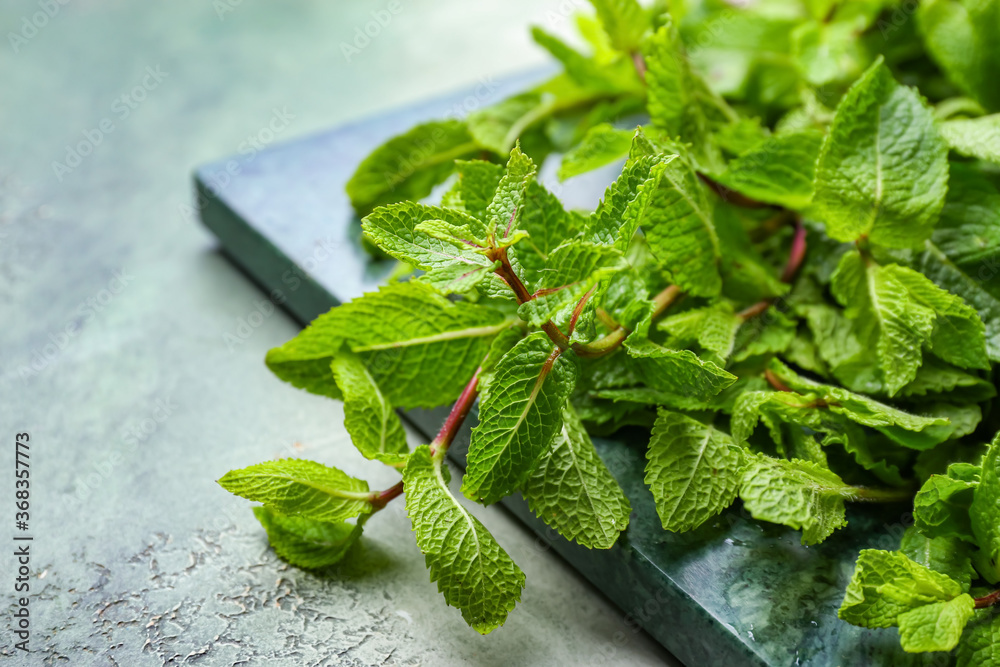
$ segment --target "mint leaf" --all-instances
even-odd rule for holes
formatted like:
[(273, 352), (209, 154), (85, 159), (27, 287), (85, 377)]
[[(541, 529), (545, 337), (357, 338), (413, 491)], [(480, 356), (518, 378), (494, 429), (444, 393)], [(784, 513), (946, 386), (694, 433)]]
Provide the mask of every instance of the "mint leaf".
[(947, 537), (929, 537), (921, 533), (915, 526), (911, 526), (904, 533), (899, 550), (913, 561), (929, 569), (946, 575), (960, 584), (964, 593), (969, 591), (973, 574), (968, 545), (955, 538)]
[(645, 481), (655, 498), (657, 511), (664, 529), (677, 532), (694, 529), (729, 506), (735, 499), (743, 466), (743, 457), (729, 436), (710, 425), (704, 424), (682, 414), (661, 409), (654, 425), (646, 455), (647, 459)]
[(759, 454), (750, 458), (743, 474), (739, 494), (745, 507), (754, 518), (784, 525), (802, 531), (802, 544), (819, 544), (837, 529), (846, 526), (844, 500), (855, 496), (855, 488), (845, 483), (834, 473), (811, 462), (799, 460), (778, 460)]
[(415, 449), (403, 472), (407, 512), (411, 520), (418, 546), (423, 553), (432, 578), (448, 604), (459, 609), (467, 623), (482, 634), (487, 634), (502, 625), (519, 600), (525, 580), (523, 573), (482, 524), (466, 510), (450, 492), (443, 471), (440, 457), (433, 457), (426, 445)]
[(806, 208), (812, 197), (815, 168), (823, 138), (822, 134), (815, 130), (804, 130), (775, 135), (729, 163), (727, 170), (715, 178), (724, 186), (756, 200), (796, 209)]
[(561, 429), (552, 440), (548, 450), (544, 453), (522, 489), (522, 494), (533, 512), (567, 539), (589, 548), (610, 549), (628, 525), (631, 507), (623, 492), (596, 452), (590, 438), (573, 408), (567, 405), (563, 408)]
[(573, 149), (564, 155), (558, 171), (558, 179), (565, 180), (593, 170), (627, 156), (632, 142), (633, 132), (614, 128), (611, 124), (603, 123), (590, 128), (579, 144)]
[(453, 302), (419, 281), (391, 284), (334, 309), (319, 318), (324, 321), (322, 331), (337, 331), (366, 366), (389, 403), (400, 408), (433, 407), (450, 402), (456, 399), (488, 350), (493, 337), (512, 324), (504, 315), (488, 307), (462, 302)]
[(898, 624), (897, 618), (902, 614), (925, 605), (951, 600), (963, 595), (960, 584), (945, 575), (931, 570), (915, 562), (902, 553), (867, 549), (860, 552), (855, 571), (846, 591), (843, 603), (838, 612), (838, 617), (855, 625), (870, 628), (890, 627)]
[(458, 210), (425, 205), (413, 202), (402, 202), (379, 208), (362, 220), (362, 228), (367, 236), (380, 248), (393, 257), (424, 270), (442, 269), (457, 264), (469, 270), (479, 267), (490, 266), (491, 262), (477, 251), (475, 246), (460, 247), (451, 241), (444, 241), (417, 229), (424, 223), (449, 224), (458, 229), (467, 228), (473, 236), (486, 236), (486, 229), (483, 223), (470, 215)]
[(588, 220), (584, 238), (590, 242), (617, 247), (623, 251), (627, 249), (641, 221), (642, 214), (648, 204), (650, 194), (653, 188), (657, 187), (661, 173), (651, 171), (660, 161), (659, 157), (648, 155), (631, 159), (626, 163), (620, 176), (607, 188), (604, 197)]
[(968, 631), (958, 648), (957, 656), (957, 667), (981, 667), (1000, 664), (1000, 615), (994, 614), (987, 611), (968, 625)]
[(614, 248), (580, 241), (571, 241), (554, 249), (550, 255), (547, 269), (541, 273), (540, 281), (534, 287), (538, 295), (520, 306), (518, 312), (522, 319), (536, 326), (548, 320), (562, 307), (571, 303), (575, 304), (585, 293), (601, 280), (623, 269), (626, 265), (620, 252)]
[(990, 283), (997, 273), (997, 257), (1000, 252), (1000, 193), (989, 177), (988, 173), (967, 165), (952, 163), (949, 185), (949, 194), (938, 225), (932, 238), (933, 244), (967, 274), (980, 282), (982, 287), (998, 296), (997, 290), (990, 288)]
[(298, 459), (282, 459), (258, 464), (242, 469), (230, 471), (217, 481), (224, 488), (234, 494), (250, 500), (263, 503), (267, 508), (288, 515), (299, 515), (308, 519), (327, 522), (338, 522), (372, 512), (367, 483), (349, 476), (339, 470), (310, 461)]
[(466, 475), (461, 489), (468, 498), (490, 504), (513, 492), (525, 483), (538, 458), (548, 447), (561, 428), (563, 404), (574, 386), (578, 372), (573, 360), (562, 354), (555, 358), (553, 345), (545, 334), (537, 332), (520, 341), (498, 362), (491, 381), (480, 401), (478, 425), (473, 429), (468, 454)]
[(979, 482), (973, 493), (973, 499), (969, 509), (972, 531), (981, 550), (981, 561), (977, 561), (977, 568), (984, 577), (992, 583), (1000, 580), (1000, 434), (991, 443), (982, 461), (982, 467)]
[(536, 117), (543, 118), (549, 114), (549, 105), (540, 92), (532, 91), (510, 97), (496, 104), (470, 113), (466, 120), (469, 132), (479, 145), (501, 155), (508, 155), (523, 130), (532, 124)]
[(556, 37), (535, 26), (532, 33), (533, 40), (563, 64), (566, 74), (581, 86), (613, 93), (625, 89), (638, 87), (638, 82), (630, 64), (626, 61), (615, 61), (611, 63), (601, 63), (578, 52)]
[(915, 378), (922, 361), (925, 346), (945, 361), (964, 368), (989, 368), (984, 326), (976, 312), (959, 298), (936, 286), (923, 275), (909, 268), (894, 264), (882, 266), (866, 260), (857, 252), (844, 253), (833, 277), (832, 290), (839, 301), (847, 307), (846, 316), (865, 322), (863, 334), (876, 350), (886, 382), (886, 389), (892, 395)]
[(942, 432), (934, 427), (948, 427), (949, 423), (946, 418), (922, 416), (906, 412), (871, 398), (842, 388), (813, 381), (797, 375), (777, 360), (772, 360), (769, 369), (796, 391), (812, 393), (823, 400), (832, 412), (843, 415), (856, 423), (876, 429), (903, 446), (918, 450), (927, 449), (945, 440), (951, 433), (947, 430)]
[(342, 522), (332, 523), (303, 518), (299, 516), (287, 516), (266, 507), (253, 507), (254, 514), (266, 531), (270, 545), (278, 556), (293, 565), (307, 569), (319, 569), (331, 566), (341, 561), (348, 551), (361, 536), (363, 526)]
[(692, 71), (677, 29), (669, 23), (660, 28), (646, 40), (643, 49), (647, 67), (646, 79), (648, 87), (648, 108), (652, 124), (667, 133), (669, 138), (691, 144), (695, 151), (694, 156), (699, 165), (713, 172), (721, 171), (721, 156), (711, 137), (713, 120), (728, 111), (728, 107), (710, 91), (705, 82)]
[(944, 201), (948, 179), (947, 148), (939, 134), (930, 111), (913, 89), (897, 84), (880, 58), (849, 90), (840, 102), (818, 160), (813, 204), (817, 218), (825, 221), (828, 235), (840, 241), (854, 241), (865, 236), (875, 243), (890, 247), (914, 247), (930, 236)]
[(357, 449), (368, 459), (375, 459), (391, 465), (401, 463), (409, 453), (404, 429), (398, 415), (382, 393), (370, 372), (356, 355), (342, 353), (332, 361), (332, 372), (344, 396), (345, 427)]
[(637, 369), (645, 383), (656, 390), (699, 399), (711, 398), (736, 381), (736, 377), (712, 363), (701, 359), (689, 350), (672, 350), (658, 345), (648, 340), (632, 341), (630, 337), (625, 344), (628, 355), (635, 360)]
[(574, 233), (574, 221), (557, 197), (533, 180), (528, 184), (517, 220), (517, 228), (526, 233), (527, 237), (508, 251), (511, 263), (526, 285), (535, 285), (548, 267), (549, 257), (554, 250), (565, 243)]
[(928, 0), (919, 4), (916, 14), (918, 26), (929, 54), (955, 84), (990, 110), (1000, 110), (1000, 91), (996, 87), (995, 74), (1000, 62), (1000, 6), (994, 0)]
[(1000, 113), (971, 119), (959, 119), (944, 121), (940, 126), (941, 133), (950, 148), (962, 155), (996, 163), (1000, 162)]
[(681, 156), (672, 156), (651, 167), (651, 177), (658, 178), (656, 187), (647, 190), (652, 184), (645, 185), (642, 191), (643, 197), (636, 200), (626, 209), (624, 217), (627, 227), (637, 224), (642, 229), (649, 247), (670, 280), (688, 293), (698, 296), (712, 297), (719, 294), (722, 284), (719, 272), (720, 258), (719, 240), (713, 222), (712, 201), (693, 167)]
[(742, 319), (735, 314), (732, 304), (726, 301), (721, 301), (711, 306), (693, 309), (667, 317), (658, 322), (657, 327), (670, 335), (670, 347), (684, 346), (695, 342), (703, 348), (715, 354), (721, 360), (726, 360), (733, 350), (737, 331), (743, 323)]
[(331, 362), (344, 343), (342, 325), (338, 317), (332, 316), (333, 310), (316, 319), (293, 339), (278, 347), (269, 350), (265, 359), (266, 366), (280, 379), (300, 389), (339, 400), (343, 398), (343, 394), (337, 385), (330, 367)]
[(898, 616), (900, 639), (903, 649), (908, 652), (949, 651), (957, 646), (966, 625), (973, 615), (974, 609), (974, 599), (966, 593), (947, 601), (933, 603), (919, 607)]
[(591, 4), (595, 7), (600, 22), (609, 39), (612, 46), (616, 49), (627, 53), (637, 49), (649, 24), (646, 12), (636, 0), (591, 0)]
[(477, 219), (483, 221), (487, 219), (487, 208), (505, 171), (504, 166), (481, 160), (455, 160), (455, 169), (457, 177), (454, 184), (442, 197), (442, 207), (455, 209), (459, 209)]
[(914, 525), (924, 534), (933, 538), (956, 538), (974, 542), (970, 513), (975, 489), (978, 485), (978, 479), (974, 480), (957, 479), (949, 475), (932, 475), (924, 484), (914, 498)]
[(490, 203), (487, 207), (487, 233), (492, 239), (505, 240), (515, 228), (514, 219), (518, 210), (522, 205), (528, 183), (534, 178), (536, 171), (534, 163), (520, 149), (518, 144), (511, 151), (505, 172)]
[(457, 120), (444, 120), (425, 123), (391, 139), (373, 151), (358, 167), (345, 187), (355, 209), (361, 214), (366, 214), (377, 206), (407, 199), (418, 200), (428, 195), (434, 186), (443, 181), (452, 172), (455, 159), (472, 153), (478, 149), (464, 122)]

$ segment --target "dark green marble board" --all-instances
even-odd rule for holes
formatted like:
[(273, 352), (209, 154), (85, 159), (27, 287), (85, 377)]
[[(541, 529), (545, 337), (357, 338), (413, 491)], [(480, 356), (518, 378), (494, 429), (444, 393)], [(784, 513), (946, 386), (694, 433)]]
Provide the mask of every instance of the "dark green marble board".
[[(835, 614), (861, 548), (894, 548), (910, 519), (907, 506), (848, 508), (849, 526), (818, 547), (802, 547), (797, 532), (753, 521), (738, 505), (697, 531), (679, 535), (665, 532), (660, 526), (651, 495), (643, 484), (644, 438), (638, 432), (618, 440), (596, 439), (598, 451), (625, 491), (633, 506), (630, 527), (611, 551), (592, 551), (563, 540), (533, 515), (519, 496), (501, 502), (538, 534), (540, 548), (552, 548), (621, 608), (629, 628), (644, 628), (687, 665), (809, 665), (814, 667), (933, 664), (900, 651), (896, 629), (865, 631), (839, 621)], [(264, 150), (251, 158), (238, 156), (202, 167), (195, 174), (199, 210), (204, 224), (217, 235), (225, 252), (259, 285), (303, 323), (343, 301), (375, 289), (391, 270), (391, 262), (373, 262), (360, 246), (359, 227), (342, 187), (357, 164), (375, 145), (418, 122), (448, 115), (474, 91), (463, 92)], [(606, 170), (575, 179), (566, 187), (556, 185), (553, 164), (545, 164), (539, 177), (570, 206), (593, 207), (616, 172)], [(428, 437), (436, 431), (446, 410), (408, 412), (406, 418)], [(505, 81), (500, 92), (518, 90), (545, 73), (536, 72)], [(468, 425), (449, 454), (462, 466), (468, 442)], [(630, 640), (626, 631), (619, 638), (622, 645)]]

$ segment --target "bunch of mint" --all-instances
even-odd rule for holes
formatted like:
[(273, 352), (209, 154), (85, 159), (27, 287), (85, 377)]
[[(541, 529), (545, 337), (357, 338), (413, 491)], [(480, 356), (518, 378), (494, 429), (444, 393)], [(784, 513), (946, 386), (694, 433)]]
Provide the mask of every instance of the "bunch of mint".
[[(1000, 571), (1000, 447), (992, 365), (1000, 360), (1000, 188), (1000, 70), (1000, 0), (923, 0), (919, 5), (878, 0), (760, 0), (744, 10), (713, 0), (643, 7), (634, 0), (592, 0), (597, 15), (577, 18), (587, 54), (536, 28), (534, 39), (565, 66), (552, 80), (464, 118), (423, 124), (375, 149), (347, 184), (368, 241), (402, 264), (389, 285), (328, 312), (266, 358), (272, 372), (299, 388), (344, 401), (345, 425), (361, 455), (400, 470), (401, 482), (380, 492), (334, 468), (303, 460), (273, 461), (230, 472), (219, 483), (251, 501), (278, 555), (303, 568), (322, 568), (340, 561), (372, 515), (403, 494), (418, 545), (443, 596), (480, 633), (500, 627), (519, 599), (525, 576), (491, 535), (452, 494), (444, 454), (477, 399), (478, 410), (461, 491), (485, 505), (519, 492), (539, 517), (567, 538), (589, 548), (609, 549), (629, 523), (630, 503), (594, 450), (590, 437), (627, 427), (649, 429), (646, 478), (665, 531), (693, 530), (739, 499), (753, 517), (801, 530), (803, 544), (818, 544), (846, 524), (845, 502), (915, 502), (915, 522), (897, 552), (863, 551), (839, 615), (865, 627), (898, 626), (905, 651), (958, 651), (960, 665), (995, 664), (1000, 653), (1000, 617), (992, 613)], [(556, 158), (564, 180), (616, 161), (625, 165), (594, 211), (567, 210), (535, 177), (541, 163)], [(448, 405), (452, 410), (434, 441), (410, 451), (397, 410)]]

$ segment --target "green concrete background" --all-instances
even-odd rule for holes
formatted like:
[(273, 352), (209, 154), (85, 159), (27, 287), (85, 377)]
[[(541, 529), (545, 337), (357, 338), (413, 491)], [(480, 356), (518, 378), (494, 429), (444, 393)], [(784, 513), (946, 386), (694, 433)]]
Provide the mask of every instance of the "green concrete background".
[[(431, 585), (400, 505), (369, 522), (364, 544), (335, 577), (322, 579), (288, 567), (273, 557), (246, 503), (227, 495), (213, 481), (227, 470), (278, 456), (304, 456), (338, 466), (379, 486), (392, 484), (395, 473), (357, 457), (345, 435), (340, 405), (296, 391), (273, 378), (261, 362), (267, 349), (292, 337), (298, 328), (222, 256), (190, 210), (192, 168), (236, 152), (269, 124), (276, 109), (292, 117), (274, 141), (289, 139), (546, 61), (526, 36), (530, 22), (565, 31), (562, 13), (584, 3), (522, 0), (479, 2), (398, 0), (400, 11), (349, 63), (340, 46), (389, 2), (127, 2), (123, 0), (51, 0), (48, 19), (37, 1), (0, 4), (0, 401), (0, 540), (13, 544), (13, 434), (31, 433), (32, 654), (26, 657), (12, 648), (13, 550), (1, 545), (0, 662), (13, 664), (124, 665), (463, 665), (661, 664), (672, 659), (555, 556), (538, 547), (534, 536), (501, 509), (472, 508), (527, 573), (528, 586), (506, 626), (484, 639), (469, 629)], [(97, 144), (78, 162), (66, 150), (83, 142)]]

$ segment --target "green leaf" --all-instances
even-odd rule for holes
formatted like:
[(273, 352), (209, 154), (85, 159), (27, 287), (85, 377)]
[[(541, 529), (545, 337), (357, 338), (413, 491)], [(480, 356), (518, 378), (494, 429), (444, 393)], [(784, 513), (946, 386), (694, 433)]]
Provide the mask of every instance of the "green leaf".
[(1000, 113), (971, 119), (956, 119), (943, 122), (940, 127), (941, 133), (950, 148), (964, 156), (977, 158), (991, 162), (1000, 163)]
[(550, 255), (558, 247), (564, 244), (574, 233), (574, 222), (572, 217), (563, 207), (558, 198), (535, 181), (531, 181), (526, 190), (522, 207), (517, 219), (517, 228), (528, 234), (527, 238), (511, 248), (507, 253), (512, 265), (519, 274), (526, 285), (534, 285), (539, 281), (548, 265)]
[(478, 252), (488, 247), (488, 242), (485, 238), (484, 227), (480, 224), (461, 224), (440, 220), (427, 220), (417, 224), (414, 228), (417, 232), (424, 234), (438, 240), (444, 241), (460, 249), (474, 248)]
[(603, 123), (589, 129), (580, 143), (570, 151), (564, 155), (558, 171), (558, 179), (565, 180), (624, 158), (628, 155), (634, 132), (618, 129), (607, 123)]
[(505, 172), (505, 166), (481, 160), (456, 160), (455, 167), (457, 177), (451, 189), (443, 195), (441, 205), (445, 208), (459, 209), (477, 219), (485, 222), (487, 218), (487, 208), (491, 202), (500, 180)]
[(566, 74), (581, 86), (612, 93), (638, 88), (640, 83), (629, 61), (619, 60), (608, 63), (600, 63), (596, 59), (585, 56), (569, 46), (558, 38), (537, 27), (532, 27), (533, 40), (563, 64)]
[(367, 482), (350, 477), (341, 471), (312, 461), (297, 459), (282, 459), (262, 463), (227, 473), (217, 481), (224, 488), (234, 494), (250, 500), (263, 503), (267, 508), (288, 515), (297, 515), (318, 521), (337, 522), (369, 513), (372, 509)]
[(988, 568), (977, 561), (977, 568), (984, 577), (992, 583), (1000, 579), (1000, 434), (991, 443), (983, 459), (979, 483), (973, 492), (973, 499), (969, 509), (972, 531), (981, 550), (981, 560), (983, 564), (988, 563)]
[(531, 324), (540, 325), (549, 319), (561, 308), (571, 303), (575, 304), (584, 294), (600, 281), (625, 268), (626, 264), (620, 252), (614, 248), (581, 241), (570, 241), (552, 251), (550, 255), (547, 269), (541, 273), (540, 281), (533, 288), (541, 294), (522, 304), (518, 310), (520, 317)]
[(865, 236), (875, 243), (890, 247), (914, 247), (930, 236), (944, 201), (948, 179), (947, 148), (939, 134), (931, 112), (913, 89), (898, 85), (880, 59), (851, 87), (839, 104), (817, 164), (814, 203), (815, 217), (825, 222), (828, 235), (840, 241), (854, 241)]
[(631, 506), (621, 489), (596, 452), (590, 438), (573, 408), (568, 405), (563, 408), (561, 429), (551, 442), (548, 451), (543, 454), (522, 490), (522, 494), (533, 512), (565, 538), (588, 548), (610, 549), (628, 525)]
[(680, 347), (696, 342), (704, 349), (714, 353), (722, 360), (727, 359), (733, 350), (737, 331), (743, 323), (742, 319), (735, 314), (731, 302), (721, 301), (713, 305), (689, 310), (660, 320), (656, 326), (670, 335), (669, 347)]
[(948, 196), (937, 228), (915, 266), (937, 285), (960, 297), (976, 310), (985, 327), (987, 352), (991, 360), (1000, 362), (1000, 291), (988, 289), (989, 280), (995, 272), (996, 259), (1000, 254), (1000, 194), (983, 174), (962, 164), (952, 164)]
[(482, 237), (486, 235), (486, 229), (483, 223), (470, 215), (458, 210), (425, 205), (413, 202), (402, 202), (378, 208), (362, 220), (362, 228), (367, 236), (380, 248), (393, 257), (424, 270), (440, 269), (459, 264), (469, 270), (490, 265), (492, 263), (472, 246), (460, 247), (451, 241), (444, 241), (418, 229), (423, 223), (434, 222), (437, 227), (447, 223), (457, 229), (468, 229), (471, 236)]
[(948, 420), (940, 417), (915, 415), (837, 386), (822, 384), (797, 375), (777, 360), (772, 360), (770, 370), (796, 391), (814, 394), (825, 402), (831, 412), (843, 415), (856, 423), (876, 429), (903, 446), (913, 449), (927, 449), (945, 440), (950, 434), (949, 430), (933, 430), (937, 427), (949, 427)]
[(674, 350), (663, 347), (647, 340), (634, 341), (630, 338), (624, 342), (628, 355), (634, 359), (641, 377), (648, 386), (656, 390), (698, 399), (706, 399), (711, 398), (736, 381), (736, 377), (712, 363), (701, 359), (689, 350)]
[(508, 154), (522, 132), (532, 125), (536, 118), (542, 118), (548, 115), (550, 104), (542, 94), (536, 91), (530, 91), (507, 98), (499, 103), (471, 112), (467, 118), (469, 132), (478, 144), (500, 155)]
[(544, 333), (536, 332), (517, 343), (498, 363), (486, 394), (481, 398), (479, 408), (479, 424), (473, 429), (468, 454), (466, 475), (461, 490), (468, 497), (490, 505), (523, 486), (540, 455), (546, 450), (562, 426), (562, 408), (575, 383), (578, 371), (574, 362), (566, 355), (555, 356), (552, 343)]
[(962, 595), (961, 585), (946, 575), (933, 571), (915, 562), (902, 553), (867, 549), (860, 552), (854, 574), (847, 588), (843, 602), (838, 612), (840, 618), (853, 624), (869, 628), (882, 628), (897, 625), (899, 615), (925, 605), (950, 600)]
[(856, 497), (856, 489), (845, 483), (834, 473), (808, 461), (773, 459), (762, 454), (750, 459), (742, 477), (739, 493), (745, 507), (755, 519), (781, 524), (802, 531), (802, 544), (819, 544), (837, 529), (847, 525), (843, 500)]
[(958, 648), (956, 667), (990, 667), (1000, 664), (1000, 615), (986, 611), (968, 625), (968, 630)]
[(713, 220), (712, 202), (696, 171), (682, 156), (672, 156), (651, 167), (651, 176), (658, 179), (655, 186), (647, 183), (642, 190), (643, 197), (635, 199), (626, 210), (624, 218), (627, 227), (637, 225), (642, 229), (649, 247), (671, 282), (692, 295), (710, 297), (718, 295), (722, 286), (720, 272), (720, 247)]
[(729, 436), (710, 425), (704, 424), (682, 414), (661, 409), (653, 428), (646, 455), (647, 459), (645, 481), (652, 493), (664, 529), (676, 532), (695, 529), (730, 505), (735, 500), (743, 466), (742, 455)]
[(670, 138), (691, 144), (696, 152), (694, 156), (699, 165), (714, 173), (720, 171), (722, 166), (721, 156), (711, 137), (713, 121), (721, 114), (731, 113), (726, 105), (711, 92), (703, 80), (692, 71), (676, 28), (668, 23), (657, 30), (644, 44), (643, 51), (647, 65), (646, 80), (648, 87), (648, 110), (653, 125), (667, 133)]
[(925, 359), (915, 379), (899, 392), (898, 397), (916, 401), (923, 400), (936, 400), (946, 394), (953, 400), (962, 400), (972, 403), (977, 403), (996, 397), (996, 390), (993, 384), (989, 381), (941, 362), (933, 358)]
[(448, 403), (457, 398), (486, 353), (494, 336), (512, 324), (503, 314), (485, 306), (451, 301), (420, 281), (390, 284), (331, 310), (319, 318), (297, 338), (268, 355), (269, 366), (278, 358), (286, 366), (300, 360), (312, 365), (320, 350), (325, 350), (328, 374), (330, 361), (345, 341), (362, 361), (390, 404), (401, 408), (432, 407)]
[(994, 111), (1000, 110), (1000, 91), (996, 84), (996, 72), (1000, 66), (1000, 4), (994, 0), (925, 0), (918, 5), (916, 13), (918, 26), (929, 54), (955, 84), (989, 110)]
[[(952, 163), (949, 185), (949, 194), (938, 226), (931, 241), (953, 262), (969, 275), (981, 282), (984, 288), (988, 288), (988, 284), (997, 274), (998, 268), (996, 259), (1000, 251), (1000, 193), (983, 172), (964, 164)], [(997, 295), (996, 290), (988, 290)]]
[(528, 183), (534, 179), (536, 168), (531, 159), (522, 152), (518, 144), (511, 151), (504, 175), (500, 180), (495, 193), (487, 209), (487, 233), (490, 237), (500, 240), (506, 239), (515, 228), (514, 219), (523, 202)]
[(454, 159), (473, 153), (477, 148), (464, 122), (457, 120), (444, 120), (425, 123), (391, 139), (377, 148), (361, 162), (345, 187), (355, 209), (363, 216), (377, 206), (409, 199), (417, 200), (427, 196), (435, 185), (444, 181), (454, 168)]
[(968, 545), (958, 539), (949, 537), (929, 537), (921, 533), (916, 526), (911, 526), (904, 533), (899, 550), (916, 563), (947, 576), (959, 583), (964, 593), (969, 591), (973, 574)]
[(630, 53), (638, 48), (645, 32), (649, 26), (649, 20), (645, 11), (636, 0), (591, 0), (591, 4), (595, 7), (599, 20), (613, 47), (619, 51)]
[(269, 543), (279, 557), (293, 565), (307, 569), (319, 569), (331, 566), (341, 561), (349, 550), (358, 540), (362, 533), (362, 525), (343, 522), (332, 523), (312, 520), (298, 516), (288, 516), (264, 507), (254, 507), (253, 510), (256, 517), (267, 532)]
[(862, 333), (875, 349), (884, 375), (887, 390), (891, 396), (914, 379), (923, 359), (923, 348), (927, 348), (944, 361), (965, 368), (989, 368), (984, 326), (977, 313), (959, 298), (938, 287), (923, 275), (911, 269), (895, 264), (881, 266), (864, 258), (857, 252), (844, 253), (833, 277), (832, 290), (837, 299), (847, 307), (846, 317), (859, 320), (866, 329)]
[(594, 243), (612, 246), (624, 251), (628, 248), (637, 229), (649, 200), (650, 192), (657, 186), (661, 173), (651, 171), (660, 161), (659, 157), (648, 155), (628, 160), (617, 180), (607, 188), (604, 197), (588, 220), (584, 238)]
[(459, 609), (468, 624), (482, 634), (487, 634), (503, 624), (519, 600), (525, 581), (523, 573), (482, 524), (465, 509), (451, 493), (443, 475), (441, 457), (432, 457), (428, 446), (421, 446), (413, 452), (403, 472), (407, 513), (411, 520), (418, 546), (424, 555), (431, 577), (448, 604)]
[(404, 429), (398, 415), (382, 393), (369, 371), (357, 356), (351, 353), (342, 353), (332, 361), (332, 371), (344, 396), (345, 427), (350, 435), (355, 446), (366, 458), (378, 460), (391, 465), (404, 461), (409, 452)]
[(816, 163), (824, 135), (813, 129), (776, 135), (729, 163), (727, 170), (715, 178), (720, 184), (758, 201), (779, 205), (792, 209), (804, 209), (812, 198)]
[(898, 620), (901, 645), (905, 651), (912, 653), (935, 651), (950, 651), (957, 646), (967, 623), (973, 617), (974, 607), (974, 599), (966, 593), (950, 600), (928, 604), (898, 615)]
[(960, 298), (966, 304), (974, 308), (983, 324), (985, 340), (986, 354), (991, 361), (1000, 361), (1000, 301), (981, 286), (980, 282), (955, 265), (941, 250), (930, 241), (926, 241), (926, 251), (921, 254), (916, 267), (920, 272), (939, 287)]
[(336, 383), (330, 364), (342, 347), (344, 340), (341, 320), (331, 315), (336, 310), (332, 310), (326, 314), (321, 315), (295, 337), (281, 346), (269, 350), (265, 359), (266, 366), (280, 379), (306, 391), (338, 400), (342, 399), (343, 395)]

